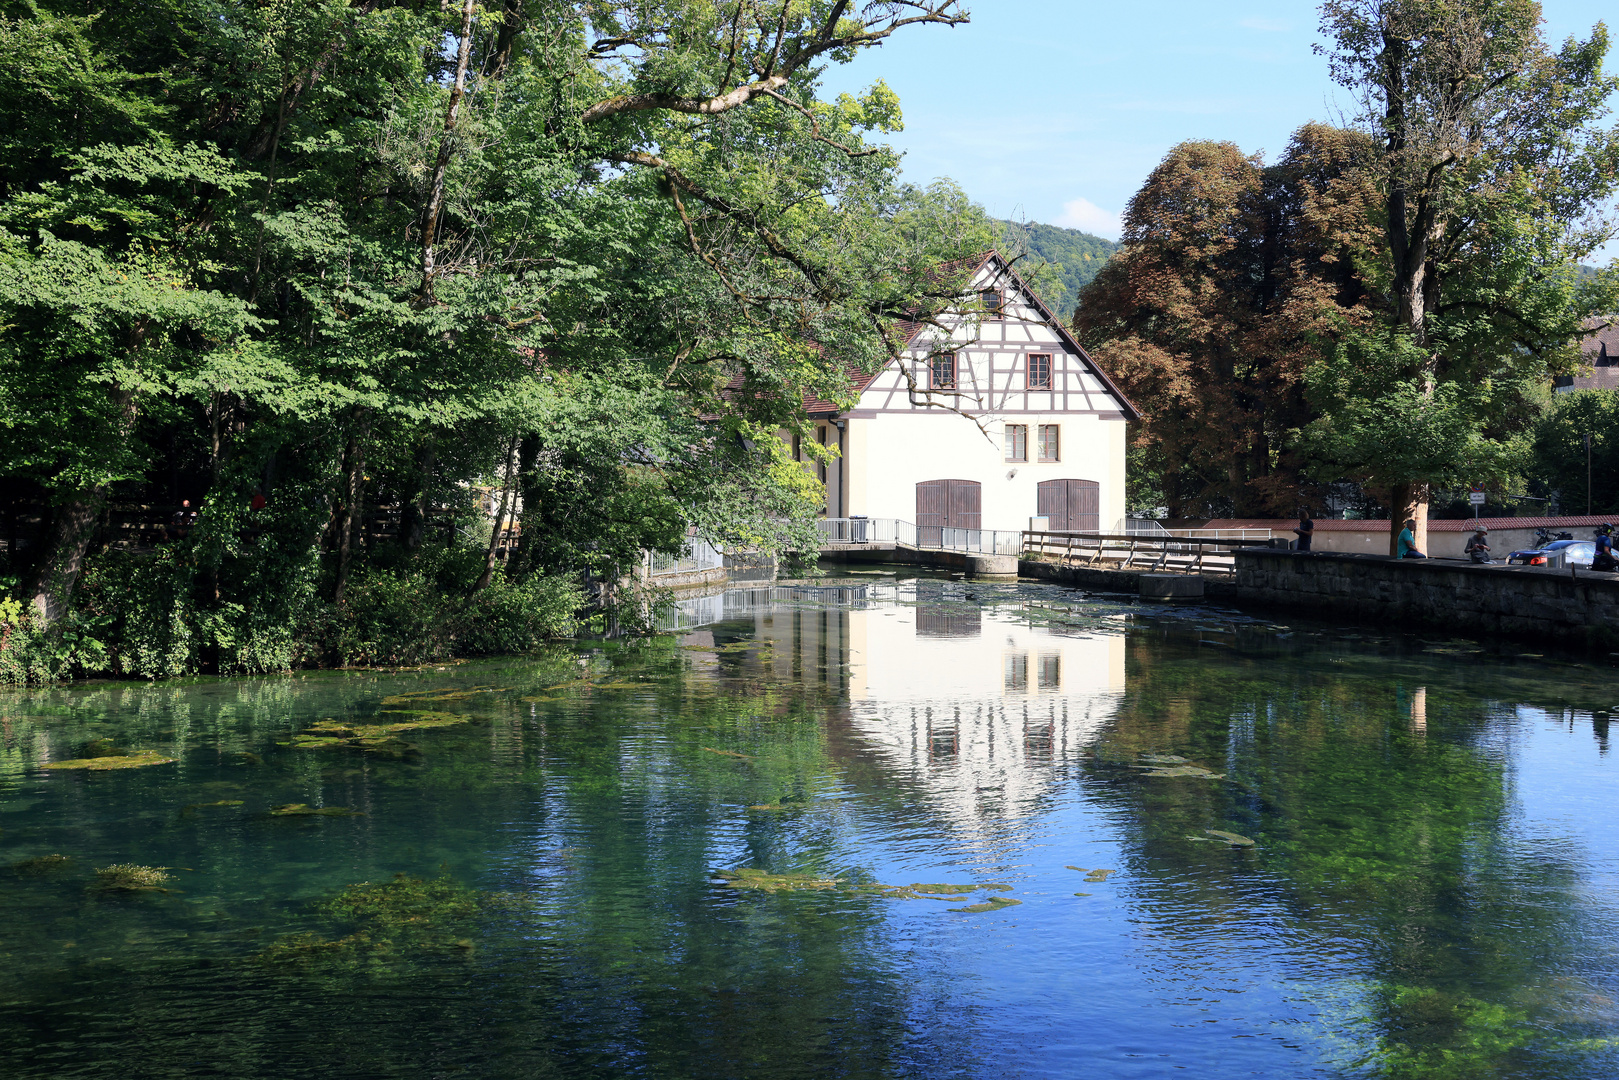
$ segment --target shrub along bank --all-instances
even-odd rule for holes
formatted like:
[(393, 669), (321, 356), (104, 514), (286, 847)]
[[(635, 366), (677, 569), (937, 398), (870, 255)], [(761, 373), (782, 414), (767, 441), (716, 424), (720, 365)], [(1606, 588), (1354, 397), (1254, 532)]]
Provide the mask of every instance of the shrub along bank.
[(322, 666), (409, 665), (450, 659), (527, 652), (549, 639), (575, 634), (586, 598), (575, 578), (534, 573), (518, 581), (497, 568), (484, 588), (468, 592), (484, 566), (485, 551), (465, 546), (431, 545), (405, 558), (380, 558), (359, 566), (339, 602), (322, 586), (316, 552), (304, 560), (287, 560), (260, 579), (198, 574), (193, 551), (178, 543), (140, 554), (109, 551), (90, 561), (74, 613), (48, 628), (32, 608), (15, 600), (0, 600), (0, 685), (94, 676), (157, 678), (197, 674), (251, 675)]

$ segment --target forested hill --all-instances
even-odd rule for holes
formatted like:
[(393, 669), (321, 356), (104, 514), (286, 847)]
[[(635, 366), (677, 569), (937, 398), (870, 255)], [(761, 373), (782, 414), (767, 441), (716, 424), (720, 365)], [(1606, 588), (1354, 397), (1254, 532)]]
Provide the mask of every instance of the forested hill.
[(1036, 274), (1032, 283), (1043, 299), (1065, 325), (1073, 313), (1080, 289), (1092, 279), (1118, 246), (1115, 242), (1078, 230), (1037, 223), (1021, 224), (1002, 220), (1003, 236), (1009, 239), (1022, 239), (1026, 245), (1029, 257), (1019, 268), (1027, 277), (1034, 268), (1046, 263), (1046, 271)]

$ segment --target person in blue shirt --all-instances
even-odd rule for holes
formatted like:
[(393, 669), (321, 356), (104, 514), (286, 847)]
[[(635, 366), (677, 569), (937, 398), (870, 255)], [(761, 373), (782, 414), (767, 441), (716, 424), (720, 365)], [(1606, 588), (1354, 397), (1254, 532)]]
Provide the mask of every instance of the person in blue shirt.
[(1611, 572), (1619, 568), (1619, 560), (1615, 559), (1613, 540), (1613, 525), (1604, 522), (1596, 532), (1594, 557), (1590, 568), (1595, 571)]
[(1404, 523), (1404, 528), (1399, 534), (1397, 540), (1397, 556), (1402, 559), (1427, 559), (1426, 555), (1416, 548), (1415, 543), (1414, 530), (1416, 523), (1415, 519), (1407, 518)]

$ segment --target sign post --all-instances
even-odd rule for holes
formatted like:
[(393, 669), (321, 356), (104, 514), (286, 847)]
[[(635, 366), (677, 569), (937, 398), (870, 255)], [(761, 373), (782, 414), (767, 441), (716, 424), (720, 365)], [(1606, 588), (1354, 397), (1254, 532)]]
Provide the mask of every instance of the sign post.
[(1473, 508), (1475, 519), (1479, 517), (1479, 507), (1485, 503), (1486, 499), (1486, 494), (1479, 485), (1474, 485), (1468, 496), (1469, 501)]

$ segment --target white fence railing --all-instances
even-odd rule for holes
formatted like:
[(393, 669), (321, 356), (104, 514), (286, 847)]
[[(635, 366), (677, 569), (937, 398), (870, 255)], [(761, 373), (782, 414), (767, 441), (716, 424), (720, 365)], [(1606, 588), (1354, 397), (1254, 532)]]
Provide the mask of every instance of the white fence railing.
[(645, 568), (646, 576), (651, 577), (716, 569), (724, 566), (724, 553), (701, 537), (689, 537), (680, 556), (672, 556), (660, 553), (648, 553)]
[(816, 521), (822, 544), (897, 544), (910, 547), (949, 550), (985, 554), (1017, 554), (1022, 548), (1022, 531), (967, 529), (937, 526), (921, 526), (896, 518), (823, 518)]

